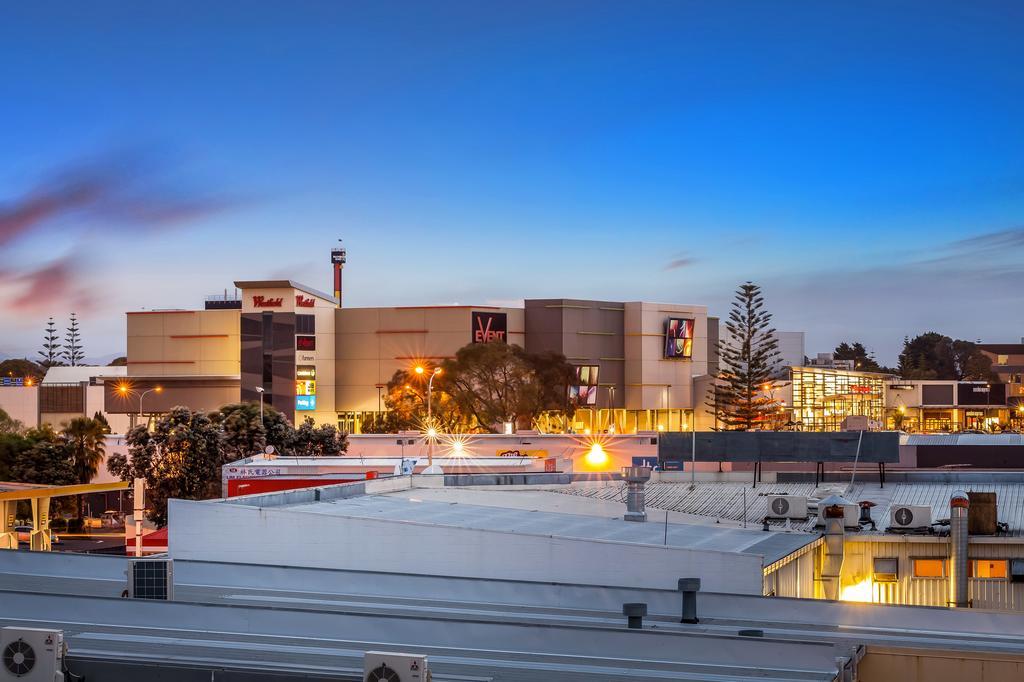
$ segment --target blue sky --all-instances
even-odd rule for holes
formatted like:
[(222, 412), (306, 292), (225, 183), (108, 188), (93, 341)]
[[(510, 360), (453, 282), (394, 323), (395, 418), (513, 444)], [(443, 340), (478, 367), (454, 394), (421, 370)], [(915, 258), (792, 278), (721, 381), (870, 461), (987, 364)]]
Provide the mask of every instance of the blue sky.
[[(932, 2), (841, 2), (189, 3), (24, 3), (3, 8), (0, 20), (0, 213), (0, 355), (35, 354), (46, 318), (79, 311), (90, 356), (123, 351), (124, 310), (195, 306), (236, 279), (286, 276), (329, 289), (329, 249), (340, 236), (347, 246), (346, 305), (504, 302), (551, 296), (704, 303), (724, 315), (736, 284), (749, 278), (762, 284), (778, 328), (808, 332), (808, 353), (828, 350), (841, 340), (860, 340), (892, 363), (904, 336), (932, 329), (960, 338), (1010, 342), (1024, 335), (1021, 277), (1024, 262), (1024, 4), (1017, 2)], [(69, 179), (100, 178), (98, 196), (60, 201), (44, 215), (19, 208), (68, 189)]]

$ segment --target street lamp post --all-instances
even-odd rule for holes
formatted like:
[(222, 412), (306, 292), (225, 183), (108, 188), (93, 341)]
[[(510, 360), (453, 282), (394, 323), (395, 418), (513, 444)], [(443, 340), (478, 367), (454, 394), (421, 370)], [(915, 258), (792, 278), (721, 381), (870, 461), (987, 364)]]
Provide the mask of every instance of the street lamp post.
[(138, 414), (140, 424), (143, 418), (143, 399), (148, 393), (153, 392), (158, 393), (158, 394), (162, 392), (162, 387), (157, 386), (155, 387), (144, 391), (140, 394), (139, 403), (139, 416)]
[[(435, 367), (430, 374), (428, 381), (427, 404), (428, 466), (424, 473), (440, 473), (439, 469), (435, 470), (433, 462), (433, 443), (437, 433), (432, 420), (432, 383), (435, 377), (442, 372), (440, 367)], [(415, 366), (415, 373), (422, 375), (427, 372), (423, 366)]]
[(264, 397), (265, 389), (259, 386), (254, 389), (259, 394), (260, 400), (260, 413), (261, 427), (264, 423)]

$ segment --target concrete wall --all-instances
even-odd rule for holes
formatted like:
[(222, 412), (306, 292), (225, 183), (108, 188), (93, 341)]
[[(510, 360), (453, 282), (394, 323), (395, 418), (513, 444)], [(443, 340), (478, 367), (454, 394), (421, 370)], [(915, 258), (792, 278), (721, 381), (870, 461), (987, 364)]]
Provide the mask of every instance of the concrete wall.
[(761, 558), (755, 555), (531, 535), (434, 525), (373, 519), (354, 518), (273, 508), (258, 508), (225, 503), (170, 500), (170, 553), (174, 559), (197, 560), (391, 572), (412, 572), (436, 575), (643, 587), (662, 587), (673, 584), (681, 576), (702, 577), (704, 589), (745, 594), (761, 594), (762, 586)]
[[(627, 302), (625, 306), (625, 409), (659, 409), (676, 408), (691, 409), (703, 401), (693, 392), (693, 377), (708, 374), (708, 337), (707, 308), (703, 306), (633, 302)], [(664, 355), (665, 321), (673, 317), (694, 319), (694, 339), (691, 359), (666, 359)]]
[(384, 387), (397, 370), (408, 370), (417, 364), (436, 365), (454, 356), (457, 350), (472, 341), (472, 310), (507, 314), (507, 342), (524, 346), (524, 310), (517, 308), (499, 308), (484, 306), (428, 306), (403, 308), (340, 308), (335, 311), (337, 374), (337, 409), (347, 411), (376, 411), (383, 408)]
[[(898, 680), (904, 682), (999, 682), (1024, 679), (1024, 656), (1017, 654), (1003, 654), (988, 652), (959, 651), (955, 649), (941, 651), (869, 645), (858, 667), (859, 680), (863, 682), (885, 682)], [(956, 639), (951, 639), (950, 646), (956, 646)]]
[(10, 387), (0, 387), (0, 407), (14, 419), (19, 420), (26, 428), (32, 428), (38, 426), (38, 386), (25, 387)]
[(234, 376), (239, 374), (239, 310), (185, 310), (131, 312), (127, 313), (127, 346), (128, 376)]
[(538, 299), (525, 301), (527, 341), (526, 349), (532, 352), (550, 351), (562, 354), (574, 365), (597, 365), (599, 390), (595, 407), (623, 407), (625, 399), (624, 303), (618, 302), (566, 299)]

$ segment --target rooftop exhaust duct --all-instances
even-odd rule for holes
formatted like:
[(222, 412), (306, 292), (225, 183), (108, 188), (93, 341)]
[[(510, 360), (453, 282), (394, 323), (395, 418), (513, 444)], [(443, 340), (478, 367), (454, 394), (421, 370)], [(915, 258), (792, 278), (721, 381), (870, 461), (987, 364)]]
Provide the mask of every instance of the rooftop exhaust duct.
[(824, 519), (825, 531), (825, 556), (822, 564), (821, 575), (824, 598), (830, 600), (839, 600), (842, 569), (844, 561), (845, 539), (845, 523), (846, 507), (850, 503), (843, 498), (836, 495), (832, 495), (820, 501), (819, 505)]
[(968, 543), (969, 533), (968, 520), (970, 503), (968, 495), (963, 491), (958, 490), (953, 493), (950, 500), (950, 540), (949, 601), (950, 605), (959, 608), (969, 607), (968, 564)]
[(645, 484), (650, 480), (652, 469), (648, 467), (623, 467), (622, 472), (623, 478), (627, 484), (627, 510), (624, 516), (625, 521), (645, 522), (647, 518), (645, 507)]

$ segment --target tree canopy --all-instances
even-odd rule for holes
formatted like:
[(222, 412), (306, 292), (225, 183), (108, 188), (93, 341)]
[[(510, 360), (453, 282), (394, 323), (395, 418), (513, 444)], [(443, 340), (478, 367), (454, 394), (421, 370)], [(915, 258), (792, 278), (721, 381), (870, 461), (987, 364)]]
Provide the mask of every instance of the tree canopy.
[[(430, 401), (433, 426), (439, 431), (449, 433), (482, 431), (487, 432), (500, 431), (504, 422), (512, 421), (527, 429), (543, 411), (560, 410), (571, 416), (575, 408), (568, 398), (568, 388), (574, 375), (574, 368), (562, 355), (550, 352), (528, 353), (517, 345), (493, 342), (468, 344), (457, 351), (456, 356), (440, 365), (441, 372), (434, 377)], [(365, 420), (362, 425), (363, 432), (378, 433), (426, 429), (428, 383), (433, 367), (423, 373), (401, 370), (395, 373), (387, 385), (383, 401), (388, 411), (381, 417)]]
[(855, 342), (849, 343), (844, 341), (836, 346), (833, 352), (833, 357), (838, 360), (852, 360), (854, 363), (854, 369), (860, 371), (890, 373), (889, 369), (880, 365), (872, 355), (861, 342)]
[(218, 497), (220, 493), (220, 467), (228, 461), (220, 445), (221, 433), (214, 421), (205, 413), (192, 411), (184, 407), (176, 407), (156, 421), (152, 434), (144, 425), (134, 428), (126, 435), (129, 457), (121, 453), (114, 454), (108, 460), (107, 467), (112, 474), (127, 481), (137, 478), (145, 478), (147, 515), (157, 525), (167, 525), (167, 499), (174, 498), (196, 500)]
[(12, 358), (6, 360), (0, 361), (0, 376), (7, 377), (19, 377), (30, 378), (37, 383), (42, 379), (45, 374), (45, 369), (35, 362), (27, 359), (20, 359)]
[(991, 381), (997, 379), (991, 368), (991, 361), (972, 341), (956, 340), (936, 332), (927, 332), (914, 337), (905, 339), (903, 349), (899, 357), (899, 374), (906, 379), (941, 379)]

